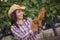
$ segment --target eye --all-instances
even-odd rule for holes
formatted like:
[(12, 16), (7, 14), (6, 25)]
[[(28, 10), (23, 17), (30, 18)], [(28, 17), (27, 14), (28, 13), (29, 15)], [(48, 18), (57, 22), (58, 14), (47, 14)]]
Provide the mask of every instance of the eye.
[(18, 13), (22, 12), (22, 10), (18, 9), (17, 12)]
[(18, 10), (18, 13), (22, 12), (20, 11), (22, 10)]

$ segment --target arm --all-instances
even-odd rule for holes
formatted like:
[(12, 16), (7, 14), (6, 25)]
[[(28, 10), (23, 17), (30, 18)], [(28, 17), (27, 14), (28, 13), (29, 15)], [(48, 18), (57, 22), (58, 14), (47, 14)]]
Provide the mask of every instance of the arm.
[(41, 24), (42, 20), (44, 16), (45, 10), (43, 6), (39, 12), (38, 17), (39, 18), (32, 20), (32, 29), (33, 31), (38, 29), (38, 24)]
[(20, 32), (22, 31), (18, 29), (13, 26), (11, 28), (12, 33), (16, 36), (20, 38), (23, 38), (27, 36), (31, 33), (31, 30), (25, 34), (22, 32)]

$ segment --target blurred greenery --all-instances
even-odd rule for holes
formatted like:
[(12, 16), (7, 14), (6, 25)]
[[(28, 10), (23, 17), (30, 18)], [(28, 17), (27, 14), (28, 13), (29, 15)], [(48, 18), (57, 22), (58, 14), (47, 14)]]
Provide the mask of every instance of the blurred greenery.
[[(11, 24), (9, 20), (8, 13), (8, 11), (11, 5), (15, 3), (15, 4), (24, 5), (26, 6), (26, 9), (24, 10), (25, 14), (25, 17), (31, 17), (32, 19), (37, 18), (39, 10), (42, 8), (40, 7), (45, 7), (45, 12), (46, 10), (45, 15), (46, 16), (48, 16), (48, 19), (46, 23), (48, 23), (53, 20), (54, 17), (58, 15), (60, 15), (60, 0), (7, 0), (7, 2), (1, 1), (0, 2), (0, 28), (5, 27), (6, 27), (6, 31), (10, 31), (9, 30)], [(43, 18), (43, 20), (44, 20), (44, 19)]]

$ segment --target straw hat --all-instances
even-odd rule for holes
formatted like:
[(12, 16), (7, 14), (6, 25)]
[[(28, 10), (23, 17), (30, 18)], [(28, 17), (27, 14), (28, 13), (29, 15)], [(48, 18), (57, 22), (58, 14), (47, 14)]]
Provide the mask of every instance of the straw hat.
[(21, 6), (14, 4), (10, 7), (10, 8), (8, 12), (8, 15), (10, 19), (11, 17), (12, 12), (13, 12), (17, 9), (22, 9), (22, 10), (26, 8), (25, 6)]

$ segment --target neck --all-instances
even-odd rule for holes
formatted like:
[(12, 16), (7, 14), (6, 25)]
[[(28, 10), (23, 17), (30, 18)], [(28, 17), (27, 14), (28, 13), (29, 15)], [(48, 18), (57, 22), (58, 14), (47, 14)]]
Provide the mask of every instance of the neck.
[(17, 24), (21, 24), (22, 26), (23, 22), (23, 19), (18, 19), (17, 22)]

